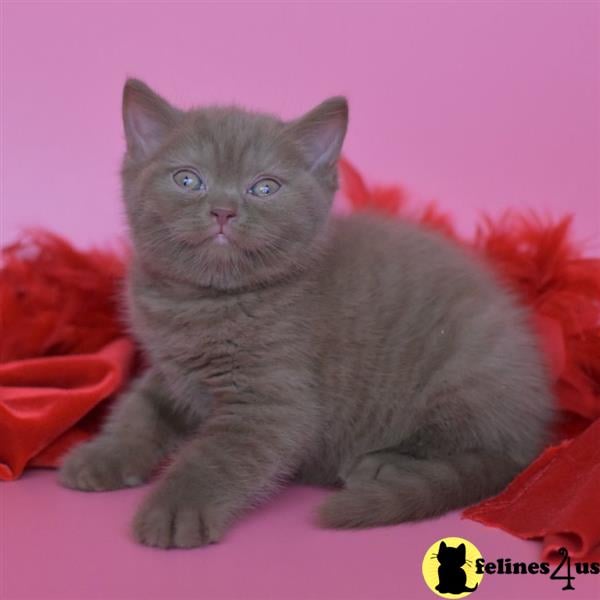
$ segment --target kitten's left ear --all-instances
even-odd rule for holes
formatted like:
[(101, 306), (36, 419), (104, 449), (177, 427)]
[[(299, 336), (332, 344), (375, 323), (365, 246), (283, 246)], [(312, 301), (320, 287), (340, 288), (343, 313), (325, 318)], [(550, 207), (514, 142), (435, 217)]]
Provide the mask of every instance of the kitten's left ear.
[(123, 120), (128, 152), (131, 157), (137, 160), (144, 160), (153, 154), (165, 140), (169, 131), (176, 123), (183, 113), (172, 106), (143, 82), (136, 79), (128, 79), (124, 87), (123, 96)]
[(293, 138), (300, 146), (312, 171), (316, 171), (320, 169), (332, 169), (336, 164), (339, 157), (346, 132), (348, 123), (348, 104), (346, 98), (338, 96), (326, 100), (303, 116), (291, 122), (287, 126), (289, 131)]

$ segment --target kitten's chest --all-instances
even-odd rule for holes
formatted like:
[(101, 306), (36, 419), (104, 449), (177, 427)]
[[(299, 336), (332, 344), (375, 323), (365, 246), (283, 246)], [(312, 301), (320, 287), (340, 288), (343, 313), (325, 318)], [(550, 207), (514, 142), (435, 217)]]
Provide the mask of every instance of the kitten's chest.
[(281, 325), (272, 306), (267, 309), (257, 296), (208, 298), (191, 296), (187, 297), (169, 297), (155, 290), (151, 293), (136, 294), (133, 299), (132, 315), (136, 332), (151, 356), (153, 362), (169, 380), (170, 386), (180, 396), (187, 396), (203, 389), (213, 394), (239, 390), (260, 375), (260, 371), (269, 363), (272, 346), (269, 342)]

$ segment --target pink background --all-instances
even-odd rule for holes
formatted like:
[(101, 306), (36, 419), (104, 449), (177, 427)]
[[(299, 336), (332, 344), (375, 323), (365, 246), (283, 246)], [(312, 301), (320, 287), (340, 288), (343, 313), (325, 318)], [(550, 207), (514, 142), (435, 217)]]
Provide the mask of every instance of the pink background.
[[(58, 487), (53, 473), (35, 471), (27, 473), (21, 481), (0, 485), (0, 543), (6, 550), (3, 564), (0, 551), (0, 599), (5, 600), (410, 600), (440, 600), (424, 584), (421, 573), (422, 560), (429, 547), (442, 537), (456, 536), (471, 540), (489, 562), (508, 557), (513, 561), (540, 562), (538, 544), (526, 542), (468, 520), (461, 520), (458, 513), (425, 522), (361, 531), (325, 531), (313, 526), (314, 509), (330, 492), (307, 487), (287, 489), (263, 506), (245, 516), (219, 545), (193, 550), (164, 551), (138, 546), (131, 540), (129, 529), (134, 512), (147, 490), (138, 489), (96, 494), (72, 491)], [(598, 600), (600, 596), (600, 576), (578, 576), (573, 583), (575, 591), (561, 591), (565, 582), (551, 580), (546, 576), (484, 576), (480, 588), (468, 600)]]
[[(595, 253), (600, 247), (600, 6), (597, 2), (319, 3), (122, 3), (108, 2), (4, 2), (2, 6), (2, 86), (1, 243), (12, 241), (22, 226), (41, 225), (64, 234), (82, 245), (108, 242), (123, 234), (117, 171), (123, 146), (120, 116), (120, 92), (126, 75), (138, 76), (179, 105), (234, 102), (293, 118), (330, 94), (347, 94), (351, 107), (351, 124), (345, 152), (373, 181), (403, 183), (419, 197), (438, 200), (468, 231), (483, 210), (497, 215), (506, 206), (531, 207), (553, 214), (575, 212), (577, 233)], [(420, 563), (424, 550), (438, 538), (454, 534), (472, 539), (486, 555), (535, 560), (538, 546), (451, 516), (437, 521), (357, 533), (322, 532), (310, 524), (310, 514), (323, 492), (295, 488), (241, 522), (222, 546), (198, 551), (163, 553), (134, 546), (125, 527), (141, 491), (86, 496), (57, 488), (52, 474), (35, 473), (0, 489), (0, 596), (4, 598), (187, 598), (360, 599), (433, 598), (420, 579)], [(514, 597), (563, 598), (558, 583), (526, 576)], [(505, 598), (517, 584), (511, 578), (489, 577), (477, 592), (477, 598)], [(578, 578), (574, 598), (600, 597), (599, 580)]]
[(467, 228), (483, 210), (496, 214), (506, 206), (533, 207), (556, 214), (575, 211), (579, 235), (590, 241), (600, 232), (600, 5), (596, 2), (510, 2), (410, 3), (270, 3), (22, 2), (5, 4), (3, 22), (2, 151), (3, 242), (13, 238), (22, 225), (41, 224), (65, 234), (80, 243), (105, 242), (123, 231), (119, 196), (118, 169), (123, 146), (120, 116), (121, 87), (127, 74), (140, 77), (179, 105), (234, 102), (293, 118), (327, 96), (341, 93), (349, 96), (352, 117), (345, 152), (372, 180), (402, 182), (423, 198), (435, 198)]

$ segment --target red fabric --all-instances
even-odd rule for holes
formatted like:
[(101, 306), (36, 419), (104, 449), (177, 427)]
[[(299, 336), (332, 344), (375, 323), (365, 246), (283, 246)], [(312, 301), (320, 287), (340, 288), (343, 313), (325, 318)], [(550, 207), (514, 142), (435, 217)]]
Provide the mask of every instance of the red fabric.
[[(459, 240), (448, 217), (431, 204), (418, 211), (409, 211), (407, 191), (397, 186), (370, 187), (349, 161), (340, 161), (341, 188), (354, 210), (373, 210), (410, 219), (437, 230), (482, 255), (531, 310), (533, 323), (556, 380), (556, 395), (564, 416), (557, 431), (558, 445), (548, 449), (501, 494), (465, 511), (465, 516), (523, 537), (543, 539), (545, 557), (554, 558), (558, 546), (565, 544), (576, 558), (598, 558), (600, 543), (600, 452), (597, 437), (600, 433), (600, 260), (583, 257), (580, 250), (569, 240), (570, 217), (554, 222), (544, 222), (532, 215), (510, 214), (495, 222), (485, 218), (472, 241)], [(118, 315), (117, 301), (126, 260), (120, 254), (95, 250), (80, 253), (64, 240), (45, 232), (37, 232), (2, 250), (2, 276), (0, 280), (0, 310), (4, 321), (0, 344), (0, 479), (17, 479), (26, 466), (56, 466), (63, 452), (75, 443), (92, 435), (102, 417), (102, 408), (128, 377), (134, 353)]]
[(117, 253), (95, 250), (80, 252), (59, 237), (43, 231), (33, 231), (18, 242), (2, 249), (2, 268), (0, 282), (0, 313), (2, 317), (2, 334), (0, 338), (0, 480), (18, 479), (26, 466), (56, 466), (62, 454), (74, 444), (94, 434), (105, 407), (105, 400), (115, 393), (127, 379), (133, 361), (133, 344), (124, 334), (124, 329), (118, 316), (117, 301), (124, 272), (124, 258)]
[[(569, 239), (570, 216), (555, 222), (542, 221), (537, 216), (511, 213), (495, 222), (485, 217), (470, 245), (488, 261), (505, 283), (516, 292), (524, 303), (531, 308), (532, 320), (554, 377), (557, 401), (563, 412), (556, 431), (557, 444), (547, 449), (499, 495), (464, 511), (464, 516), (488, 525), (501, 528), (521, 538), (543, 540), (543, 559), (558, 560), (558, 547), (566, 546), (574, 558), (590, 560), (600, 559), (600, 366), (600, 260), (583, 257), (581, 251)], [(407, 215), (405, 192), (391, 188), (370, 188), (350, 163), (341, 161), (341, 186), (354, 210), (372, 210), (396, 216), (409, 216), (425, 226), (433, 227), (456, 239), (450, 220), (431, 204), (420, 212)], [(395, 204), (394, 197), (403, 199)]]
[(133, 355), (133, 345), (128, 338), (118, 338), (96, 353), (17, 360), (0, 365), (0, 479), (7, 480), (18, 478), (27, 464), (31, 466), (55, 466), (62, 453), (75, 443), (90, 436), (95, 431), (96, 419), (82, 420), (93, 408), (120, 388), (128, 374)]
[(552, 561), (559, 560), (558, 548), (566, 546), (572, 558), (600, 561), (600, 521), (598, 517), (600, 496), (600, 422), (598, 418), (582, 433), (573, 439), (548, 449), (525, 471), (520, 475), (498, 496), (466, 510), (465, 516), (488, 525), (498, 526), (519, 537), (543, 539), (543, 559)]

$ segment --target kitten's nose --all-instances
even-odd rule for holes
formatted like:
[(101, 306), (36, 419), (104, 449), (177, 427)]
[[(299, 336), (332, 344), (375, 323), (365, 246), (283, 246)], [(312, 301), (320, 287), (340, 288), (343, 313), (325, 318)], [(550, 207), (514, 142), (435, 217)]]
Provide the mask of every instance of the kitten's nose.
[(234, 218), (237, 214), (235, 210), (228, 208), (213, 208), (211, 211), (211, 215), (213, 215), (218, 223), (221, 227), (225, 225), (230, 219)]

